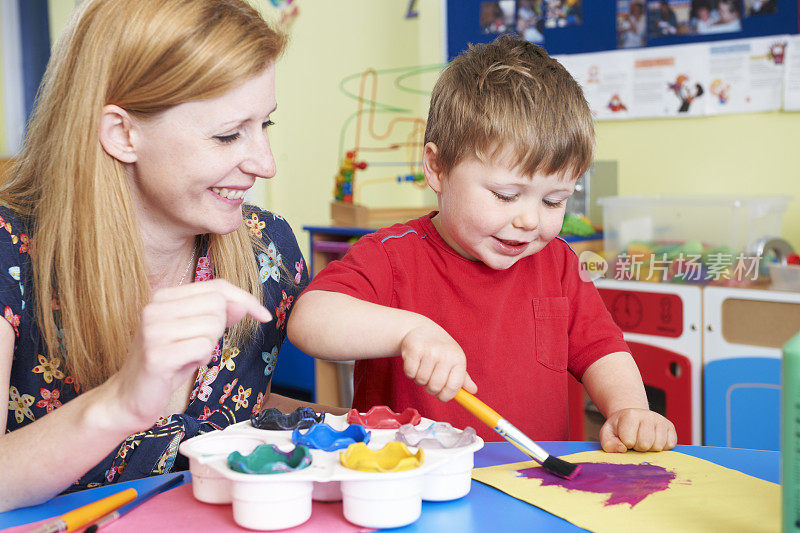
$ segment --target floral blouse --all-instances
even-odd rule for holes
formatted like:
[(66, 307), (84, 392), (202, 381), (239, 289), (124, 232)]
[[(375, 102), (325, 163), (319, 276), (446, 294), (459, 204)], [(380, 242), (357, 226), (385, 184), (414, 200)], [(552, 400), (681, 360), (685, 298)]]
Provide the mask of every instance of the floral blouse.
[[(221, 339), (210, 360), (199, 368), (186, 412), (159, 419), (151, 429), (130, 436), (116, 449), (75, 483), (67, 492), (184, 469), (188, 467), (187, 459), (177, 453), (180, 442), (199, 434), (249, 419), (252, 413), (259, 411), (276, 365), (278, 353), (286, 335), (286, 322), (294, 301), (309, 281), (304, 261), (289, 224), (279, 215), (249, 207), (245, 212), (245, 223), (251, 233), (261, 239), (268, 252), (254, 252), (259, 265), (265, 305), (273, 314), (273, 320), (263, 325), (248, 346), (231, 346), (226, 336)], [(33, 289), (29, 252), (30, 240), (18, 217), (10, 210), (0, 207), (0, 308), (16, 334), (10, 381), (7, 424), (8, 433), (51, 412), (81, 393), (80, 384), (66, 372), (64, 362), (59, 358), (50, 360), (32, 307), (25, 304)], [(196, 282), (212, 279), (215, 274), (206, 250), (202, 248), (195, 275)]]

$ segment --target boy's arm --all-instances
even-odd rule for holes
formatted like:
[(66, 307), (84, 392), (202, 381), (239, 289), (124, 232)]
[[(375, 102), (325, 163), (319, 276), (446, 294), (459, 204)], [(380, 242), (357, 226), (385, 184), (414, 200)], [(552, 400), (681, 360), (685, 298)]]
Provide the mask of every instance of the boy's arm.
[(631, 355), (626, 352), (615, 352), (595, 361), (585, 372), (581, 380), (592, 400), (607, 420), (600, 430), (600, 443), (606, 452), (624, 452), (628, 449), (634, 449), (638, 451), (658, 451), (671, 449), (677, 444), (677, 435), (673, 424), (667, 419), (659, 414), (649, 410), (645, 389), (638, 369)]
[(371, 303), (344, 294), (320, 290), (312, 290), (304, 292), (295, 304), (287, 325), (287, 334), (290, 341), (302, 351), (326, 360), (347, 360), (402, 356), (405, 374), (441, 400), (448, 401), (454, 397), (459, 388), (463, 387), (473, 393), (478, 389), (466, 372), (466, 359), (462, 349), (443, 328), (425, 316), (412, 312)]

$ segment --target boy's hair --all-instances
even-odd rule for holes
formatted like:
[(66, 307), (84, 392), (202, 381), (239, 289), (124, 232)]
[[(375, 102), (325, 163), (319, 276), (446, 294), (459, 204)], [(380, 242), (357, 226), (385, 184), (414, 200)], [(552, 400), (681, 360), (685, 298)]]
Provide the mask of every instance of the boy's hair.
[(575, 179), (585, 173), (591, 164), (594, 150), (594, 129), (590, 110), (579, 85), (561, 64), (549, 56), (543, 48), (517, 37), (502, 35), (490, 44), (473, 46), (453, 60), (443, 72), (433, 90), (425, 135), (425, 143), (432, 142), (438, 147), (438, 161), (443, 172), (447, 173), (462, 160), (473, 156), (484, 162), (510, 149), (512, 166), (529, 177), (536, 173), (559, 174)]

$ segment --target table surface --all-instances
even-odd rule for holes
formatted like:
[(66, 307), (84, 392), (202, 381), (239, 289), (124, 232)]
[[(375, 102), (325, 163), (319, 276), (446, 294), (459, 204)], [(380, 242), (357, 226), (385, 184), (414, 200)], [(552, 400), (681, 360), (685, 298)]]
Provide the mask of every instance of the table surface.
[[(422, 515), (419, 520), (408, 526), (392, 530), (398, 532), (422, 532), (457, 531), (466, 533), (504, 530), (515, 531), (524, 523), (526, 530), (561, 531), (584, 531), (575, 526), (534, 506), (511, 497), (496, 489), (473, 480), (470, 493), (466, 497), (450, 502), (423, 502)], [(41, 505), (0, 513), (0, 529), (24, 524), (59, 515), (85, 504), (128, 487), (134, 487), (140, 492), (148, 490), (175, 473), (135, 481), (117, 484), (57, 497)], [(749, 450), (732, 448), (691, 446), (676, 446), (675, 451), (710, 461), (761, 479), (778, 483), (780, 476), (780, 453), (775, 451)], [(475, 468), (528, 460), (527, 456), (508, 443), (487, 443), (475, 456)], [(551, 454), (558, 456), (585, 451), (598, 450), (599, 444), (584, 442), (541, 442), (542, 446)]]

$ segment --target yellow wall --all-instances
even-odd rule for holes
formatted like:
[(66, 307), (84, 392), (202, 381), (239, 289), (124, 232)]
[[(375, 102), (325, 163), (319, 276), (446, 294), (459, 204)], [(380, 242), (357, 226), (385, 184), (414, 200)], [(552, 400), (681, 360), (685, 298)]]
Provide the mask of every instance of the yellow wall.
[(795, 139), (800, 126), (800, 113), (773, 112), (686, 119), (669, 119), (597, 123), (597, 158), (605, 160), (617, 160), (619, 164), (619, 191), (620, 195), (661, 193), (676, 194), (789, 195), (794, 197), (783, 220), (783, 233), (796, 249), (800, 249), (800, 153)]
[[(359, 73), (370, 67), (378, 70), (406, 66), (442, 64), (440, 2), (420, 2), (418, 19), (404, 19), (408, 1), (338, 0), (334, 2), (299, 1), (300, 14), (290, 28), (292, 41), (278, 68), (277, 93), (279, 109), (275, 116), (277, 123), (272, 137), (279, 173), (267, 188), (269, 207), (283, 214), (293, 225), (306, 251), (306, 237), (300, 226), (308, 224), (329, 225), (329, 204), (339, 161), (340, 132), (344, 123), (356, 110), (356, 102), (339, 91), (339, 82), (349, 75)], [(424, 200), (415, 187), (386, 184), (363, 189), (369, 205), (392, 203), (399, 205), (421, 205), (434, 202), (431, 198)], [(424, 118), (427, 113), (427, 96), (391, 93), (389, 97), (392, 104), (418, 110), (413, 115)], [(405, 170), (401, 168), (373, 168), (364, 177), (392, 176)], [(430, 88), (435, 80), (435, 74), (412, 80), (424, 89)], [(378, 87), (381, 95), (393, 88), (390, 77), (381, 76)], [(386, 115), (378, 115), (376, 130), (384, 131), (387, 123)], [(354, 126), (351, 122), (345, 146), (352, 146)], [(359, 85), (352, 81), (347, 88), (357, 90)], [(376, 198), (375, 191), (384, 192)]]
[(79, 4), (81, 0), (48, 0), (49, 24), (49, 28), (51, 47), (56, 41), (75, 6)]
[[(308, 249), (303, 224), (328, 224), (328, 204), (338, 164), (340, 129), (355, 109), (354, 102), (339, 92), (339, 81), (369, 67), (381, 69), (419, 65), (435, 65), (443, 59), (441, 0), (418, 1), (419, 19), (404, 19), (408, 1), (340, 0), (333, 2), (295, 0), (300, 13), (290, 27), (291, 44), (278, 66), (276, 126), (271, 134), (278, 167), (278, 176), (260, 189), (268, 207), (284, 215), (294, 227), (304, 251)], [(800, 114), (777, 112), (684, 119), (671, 119), (597, 123), (598, 159), (619, 161), (619, 194), (786, 194), (794, 196), (783, 222), (784, 236), (800, 250), (800, 182), (797, 178), (800, 151), (793, 144), (794, 133), (800, 129)], [(404, 204), (426, 205), (433, 199), (411, 187), (388, 184), (364, 189), (369, 205)], [(416, 98), (389, 92), (391, 103), (413, 109), (416, 116), (426, 117), (428, 97), (419, 94)], [(51, 34), (58, 34), (71, 10), (63, 7), (73, 0), (51, 0)], [(409, 82), (427, 92), (435, 80), (435, 69)], [(404, 169), (374, 169), (366, 177), (397, 174)], [(265, 0), (254, 1), (272, 19), (277, 14)], [(380, 89), (391, 88), (391, 76), (380, 80)], [(386, 124), (386, 117), (378, 117), (379, 127)]]

